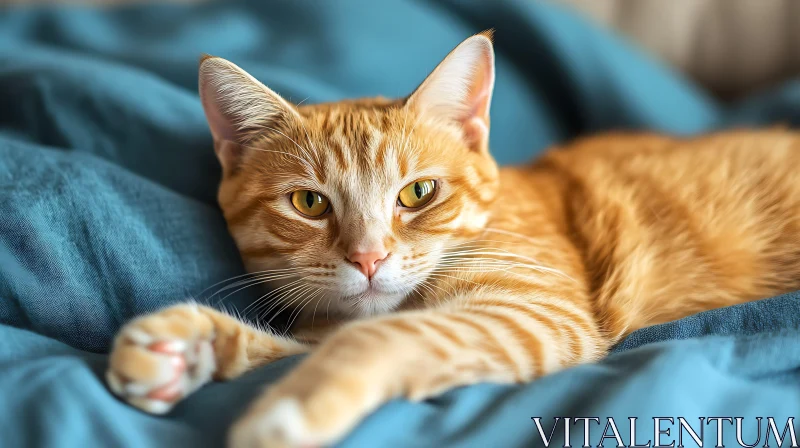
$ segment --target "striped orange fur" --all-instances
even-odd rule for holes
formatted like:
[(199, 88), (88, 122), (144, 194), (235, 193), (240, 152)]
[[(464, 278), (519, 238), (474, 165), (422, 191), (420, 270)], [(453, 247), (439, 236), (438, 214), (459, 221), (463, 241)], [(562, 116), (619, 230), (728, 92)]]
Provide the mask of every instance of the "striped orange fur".
[[(550, 151), (532, 165), (499, 169), (488, 151), (489, 111), (494, 74), (490, 34), (467, 38), (407, 99), (367, 99), (294, 107), (230, 62), (209, 56), (201, 62), (199, 88), (224, 174), (218, 199), (247, 268), (277, 288), (273, 305), (296, 304), (304, 310), (295, 328), (298, 341), (278, 337), (201, 305), (180, 305), (135, 320), (122, 329), (116, 341), (107, 378), (114, 392), (149, 412), (166, 412), (175, 402), (211, 379), (227, 379), (282, 357), (315, 349), (298, 367), (259, 398), (231, 431), (231, 446), (321, 446), (338, 440), (367, 414), (394, 396), (423, 399), (452, 388), (479, 382), (521, 383), (578, 363), (595, 361), (632, 330), (706, 310), (800, 289), (800, 134), (786, 130), (736, 131), (683, 139), (647, 134), (613, 134), (587, 138)], [(402, 199), (423, 202), (411, 208)]]

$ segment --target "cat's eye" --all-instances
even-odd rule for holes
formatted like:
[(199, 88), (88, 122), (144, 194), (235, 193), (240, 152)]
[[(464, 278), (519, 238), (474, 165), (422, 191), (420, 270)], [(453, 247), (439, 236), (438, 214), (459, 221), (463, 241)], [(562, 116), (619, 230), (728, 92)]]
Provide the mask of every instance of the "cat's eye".
[(326, 213), (329, 209), (330, 204), (328, 199), (324, 196), (316, 192), (308, 190), (299, 190), (291, 193), (291, 201), (296, 210), (302, 214), (309, 217), (318, 217)]
[(399, 194), (398, 199), (399, 205), (409, 208), (418, 208), (424, 206), (433, 198), (436, 187), (436, 181), (429, 179), (415, 181), (403, 188)]

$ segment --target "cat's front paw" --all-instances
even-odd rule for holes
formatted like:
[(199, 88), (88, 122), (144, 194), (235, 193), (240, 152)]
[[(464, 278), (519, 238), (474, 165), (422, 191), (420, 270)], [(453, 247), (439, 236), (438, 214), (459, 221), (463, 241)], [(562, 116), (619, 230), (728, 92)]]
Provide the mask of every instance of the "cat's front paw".
[(106, 379), (112, 391), (129, 403), (149, 413), (160, 414), (167, 412), (180, 400), (210, 380), (216, 368), (213, 344), (215, 334), (213, 324), (193, 305), (175, 306), (137, 319), (124, 326), (116, 338), (111, 354)]
[[(340, 421), (340, 417), (350, 420), (348, 413), (352, 413), (354, 418), (360, 417), (360, 413), (349, 410), (345, 407), (341, 410), (340, 415), (331, 415), (330, 421), (319, 422), (312, 416), (313, 412), (309, 412), (308, 403), (299, 397), (287, 397), (270, 402), (265, 406), (252, 410), (237, 422), (230, 432), (228, 447), (233, 448), (304, 448), (328, 446), (346, 434), (351, 427), (350, 422)], [(336, 412), (336, 408), (326, 408), (332, 413)]]
[(301, 405), (297, 399), (288, 398), (277, 402), (260, 412), (251, 412), (246, 416), (238, 421), (229, 434), (229, 448), (302, 448), (324, 446), (325, 438), (315, 433), (309, 427)]
[(307, 372), (294, 372), (282, 381), (270, 388), (234, 425), (229, 435), (228, 446), (234, 448), (303, 448), (329, 446), (344, 437), (381, 399), (366, 386), (370, 383), (354, 375), (303, 375)]

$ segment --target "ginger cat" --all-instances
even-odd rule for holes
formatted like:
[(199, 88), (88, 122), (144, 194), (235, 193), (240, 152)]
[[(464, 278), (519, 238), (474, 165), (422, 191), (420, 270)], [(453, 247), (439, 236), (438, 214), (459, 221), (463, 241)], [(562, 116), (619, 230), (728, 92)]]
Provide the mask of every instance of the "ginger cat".
[(289, 103), (229, 61), (205, 56), (200, 65), (200, 94), (224, 173), (218, 200), (249, 272), (295, 293), (284, 301), (301, 299), (306, 321), (335, 315), (343, 322), (293, 341), (255, 328), (208, 307), (186, 303), (131, 321), (115, 340), (107, 378), (114, 393), (147, 412), (161, 413), (208, 381), (229, 379), (282, 357), (314, 350), (296, 369), (266, 391), (232, 429), (229, 441), (235, 447), (328, 445), (340, 439), (366, 415), (394, 396), (420, 400), (458, 386), (482, 382), (517, 383), (603, 357), (609, 347), (636, 329), (711, 309), (800, 289), (800, 138), (790, 131), (729, 132), (684, 140), (655, 135), (614, 134), (584, 139), (552, 150), (532, 165), (498, 169), (488, 150), (489, 111), (494, 79), (493, 48), (487, 32), (460, 43), (410, 97), (399, 100), (367, 99), (298, 107)]

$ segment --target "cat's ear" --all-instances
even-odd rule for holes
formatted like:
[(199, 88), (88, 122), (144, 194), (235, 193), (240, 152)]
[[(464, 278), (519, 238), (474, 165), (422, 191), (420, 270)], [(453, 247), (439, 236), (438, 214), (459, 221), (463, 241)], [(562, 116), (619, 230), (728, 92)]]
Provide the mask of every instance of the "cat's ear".
[(492, 35), (491, 31), (486, 31), (465, 40), (452, 51), (448, 55), (434, 70), (408, 99), (406, 105), (420, 114), (448, 121), (459, 126), (469, 147), (476, 151), (488, 151), (489, 112), (494, 83), (494, 53), (491, 39)]
[(301, 119), (295, 107), (233, 63), (221, 58), (205, 55), (200, 61), (199, 74), (199, 92), (202, 104), (214, 141), (216, 154), (225, 169), (233, 168), (238, 161), (242, 151), (242, 145), (255, 134), (280, 128), (292, 120)]

